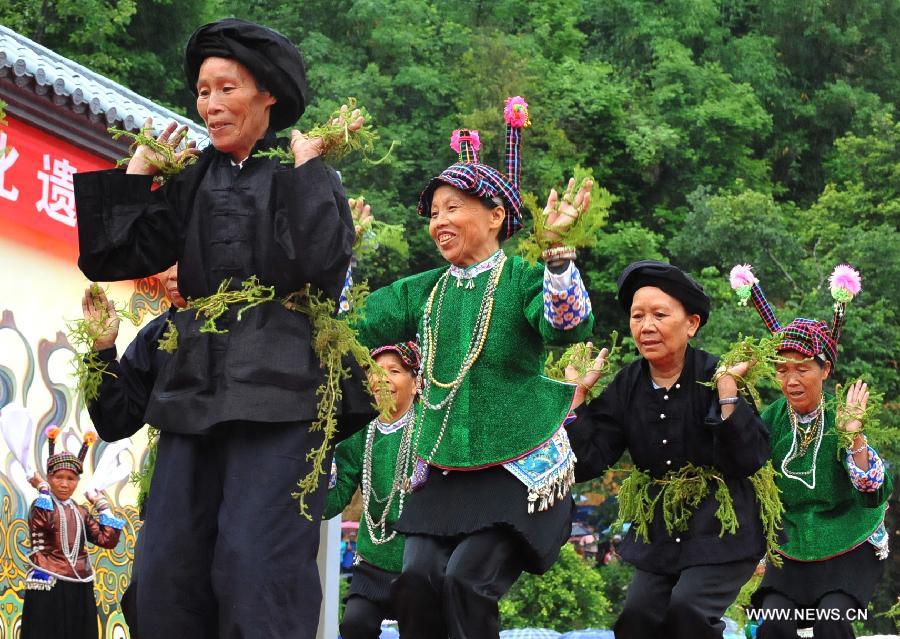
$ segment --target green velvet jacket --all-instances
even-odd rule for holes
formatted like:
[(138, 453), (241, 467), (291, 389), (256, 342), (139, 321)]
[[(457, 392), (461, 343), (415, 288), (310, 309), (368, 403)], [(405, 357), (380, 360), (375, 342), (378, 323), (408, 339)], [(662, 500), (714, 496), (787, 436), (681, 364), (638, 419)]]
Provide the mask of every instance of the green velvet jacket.
[[(350, 502), (357, 488), (361, 485), (363, 458), (368, 426), (337, 445), (335, 449), (335, 462), (337, 469), (337, 481), (335, 486), (329, 489), (323, 519), (329, 519), (342, 512)], [(379, 498), (386, 497), (390, 492), (403, 429), (385, 434), (375, 428), (372, 450), (372, 488)], [(383, 570), (400, 573), (402, 566), (404, 547), (404, 539), (401, 534), (385, 544), (377, 545), (372, 541), (366, 518), (362, 515), (357, 538), (357, 553), (365, 561)], [(391, 528), (399, 517), (399, 502), (396, 496), (386, 521)], [(372, 498), (369, 512), (375, 521), (380, 520), (384, 508)]]
[[(830, 397), (826, 397), (826, 408), (823, 439), (816, 458), (815, 489), (810, 489), (799, 481), (780, 474), (775, 478), (785, 509), (783, 520), (784, 543), (780, 544), (780, 552), (790, 558), (802, 561), (821, 561), (843, 553), (866, 541), (884, 519), (886, 501), (892, 490), (891, 474), (887, 473), (880, 489), (871, 493), (859, 492), (851, 482), (846, 465), (846, 452), (842, 450), (839, 457), (834, 410), (827, 408)], [(792, 432), (786, 399), (782, 397), (771, 405), (762, 415), (763, 420), (770, 428), (774, 469), (781, 473), (781, 466), (791, 447)], [(795, 459), (788, 468), (793, 471), (803, 471), (812, 468), (813, 444), (811, 444), (805, 456)]]
[[(415, 452), (435, 466), (451, 469), (475, 469), (500, 464), (520, 457), (546, 442), (562, 424), (570, 407), (575, 387), (543, 376), (546, 344), (562, 345), (589, 339), (594, 319), (592, 314), (574, 328), (565, 331), (554, 329), (544, 317), (543, 265), (532, 266), (518, 256), (508, 257), (498, 284), (490, 327), (483, 351), (463, 382), (453, 404), (446, 431), (436, 452), (429, 458), (444, 420), (444, 410), (425, 410)], [(369, 295), (363, 321), (357, 326), (361, 342), (370, 347), (412, 339), (422, 333), (422, 320), (429, 295), (447, 267), (404, 278)], [(473, 289), (458, 285), (451, 276), (441, 308), (434, 376), (443, 383), (454, 379), (458, 374), (476, 324), (490, 271), (475, 276)], [(433, 386), (430, 402), (437, 403), (450, 392)], [(433, 311), (437, 316), (438, 298), (436, 294)]]

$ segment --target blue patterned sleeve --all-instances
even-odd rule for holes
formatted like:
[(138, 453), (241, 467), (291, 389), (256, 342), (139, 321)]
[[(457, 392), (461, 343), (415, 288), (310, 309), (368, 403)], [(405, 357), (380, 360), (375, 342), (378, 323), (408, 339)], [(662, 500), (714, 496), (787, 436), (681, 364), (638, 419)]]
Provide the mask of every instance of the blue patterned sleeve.
[(852, 454), (848, 453), (846, 459), (848, 471), (851, 482), (858, 491), (863, 492), (875, 492), (879, 490), (883, 484), (885, 479), (885, 471), (883, 461), (873, 448), (869, 446), (867, 451), (869, 466), (867, 470), (860, 469), (855, 463)]
[(560, 330), (571, 330), (583, 322), (591, 314), (591, 304), (589, 295), (583, 283), (580, 273), (574, 263), (570, 262), (568, 268), (562, 273), (554, 273), (545, 267), (544, 276), (544, 317), (553, 328)]

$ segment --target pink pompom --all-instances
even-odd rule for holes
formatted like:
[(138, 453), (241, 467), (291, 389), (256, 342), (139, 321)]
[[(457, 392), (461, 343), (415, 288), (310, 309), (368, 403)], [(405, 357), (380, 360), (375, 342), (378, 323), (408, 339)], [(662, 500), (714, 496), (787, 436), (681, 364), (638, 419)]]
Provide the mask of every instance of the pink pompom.
[(527, 102), (520, 96), (507, 98), (504, 110), (504, 117), (506, 121), (511, 127), (518, 128), (525, 128), (531, 125), (529, 117)]
[(844, 288), (854, 295), (858, 294), (861, 289), (861, 277), (858, 271), (846, 264), (836, 266), (829, 280), (831, 286), (835, 288)]
[(479, 132), (476, 130), (469, 130), (466, 135), (461, 136), (459, 129), (453, 131), (450, 142), (450, 146), (456, 153), (460, 153), (460, 139), (468, 139), (472, 147), (476, 152), (480, 150), (480, 141)]
[(58, 426), (54, 425), (49, 425), (45, 430), (45, 435), (49, 438), (47, 439), (55, 440), (58, 436), (61, 430)]
[(736, 290), (746, 286), (751, 286), (758, 281), (752, 271), (752, 267), (750, 264), (734, 265), (730, 272), (730, 283), (732, 288)]
[(843, 264), (835, 267), (835, 268), (829, 279), (830, 286), (833, 297), (839, 301), (848, 302), (861, 291), (861, 277), (859, 272), (847, 264)]

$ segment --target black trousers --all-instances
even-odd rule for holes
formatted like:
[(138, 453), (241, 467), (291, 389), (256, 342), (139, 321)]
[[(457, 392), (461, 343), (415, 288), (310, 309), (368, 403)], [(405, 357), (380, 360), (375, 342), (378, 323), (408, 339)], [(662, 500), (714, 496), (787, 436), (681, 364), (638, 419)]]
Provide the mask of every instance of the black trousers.
[(320, 481), (319, 491), (309, 500), (312, 522), (300, 516), (291, 493), (310, 467), (305, 454), (321, 441), (322, 433), (309, 434), (308, 423), (278, 424), (234, 422), (219, 425), (205, 435), (161, 434), (152, 487), (146, 504), (136, 605), (142, 637), (152, 639), (245, 639), (258, 638), (311, 639), (316, 636), (321, 598), (321, 591), (316, 561), (327, 480)]
[[(829, 592), (816, 603), (816, 610), (830, 611), (829, 618), (817, 619), (812, 625), (815, 639), (853, 639), (855, 635), (851, 624), (847, 619), (847, 611), (856, 610), (859, 606), (855, 599), (842, 592)], [(796, 618), (787, 619), (766, 619), (759, 627), (757, 633), (758, 639), (796, 639), (798, 627), (810, 624), (799, 624)], [(769, 592), (765, 596), (759, 609), (767, 611), (791, 611), (804, 607), (778, 592)], [(834, 611), (838, 612), (837, 618), (830, 618)]]
[(731, 563), (690, 567), (675, 575), (661, 575), (637, 569), (629, 587), (623, 609), (614, 626), (616, 639), (644, 639), (662, 637), (673, 639), (722, 639), (725, 626), (720, 617), (736, 598), (742, 586), (750, 579), (758, 562), (754, 559)]
[(413, 535), (407, 537), (404, 555), (403, 571), (392, 586), (392, 599), (402, 639), (497, 639), (499, 635), (499, 619), (498, 600), (507, 592), (522, 572), (521, 550), (511, 534), (498, 527), (463, 536), (447, 538)]
[(342, 619), (339, 627), (341, 639), (376, 639), (380, 638), (382, 621), (392, 617), (392, 608), (389, 603), (378, 603), (358, 595), (351, 595), (346, 602)]

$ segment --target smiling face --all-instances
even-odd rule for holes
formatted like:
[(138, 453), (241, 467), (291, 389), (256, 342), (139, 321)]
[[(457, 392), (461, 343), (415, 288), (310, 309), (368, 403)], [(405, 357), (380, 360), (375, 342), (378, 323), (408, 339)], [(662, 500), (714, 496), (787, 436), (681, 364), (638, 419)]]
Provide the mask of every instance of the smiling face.
[(641, 355), (656, 369), (665, 369), (682, 363), (686, 347), (690, 338), (694, 336), (699, 328), (701, 318), (696, 314), (688, 315), (680, 301), (656, 287), (646, 286), (636, 290), (632, 301), (630, 315), (630, 331)]
[(187, 302), (181, 294), (178, 288), (178, 265), (176, 264), (171, 267), (157, 276), (164, 290), (167, 297), (174, 306), (178, 308), (186, 308)]
[(79, 482), (79, 476), (73, 471), (66, 469), (61, 469), (51, 473), (48, 477), (48, 481), (52, 493), (59, 501), (64, 501), (70, 498), (76, 489)]
[(386, 350), (375, 357), (375, 362), (387, 373), (387, 379), (394, 404), (394, 410), (391, 415), (391, 420), (395, 421), (404, 415), (411, 406), (416, 394), (416, 378), (412, 371), (406, 367), (398, 354)]
[(461, 267), (467, 267), (485, 260), (499, 249), (498, 233), (505, 219), (505, 212), (502, 206), (486, 207), (480, 199), (449, 185), (443, 185), (436, 189), (432, 197), (429, 233), (443, 258), (452, 264)]
[(243, 161), (249, 154), (256, 142), (265, 135), (269, 125), (270, 108), (277, 100), (267, 91), (260, 91), (253, 76), (245, 66), (235, 60), (215, 57), (211, 57), (204, 60), (200, 68), (197, 84), (197, 111), (206, 124), (212, 143), (217, 150), (230, 155), (237, 162)]
[(824, 380), (828, 378), (831, 370), (831, 363), (826, 361), (823, 366), (805, 355), (795, 351), (783, 351), (778, 354), (787, 360), (776, 365), (776, 378), (787, 401), (799, 414), (806, 414), (812, 412), (818, 405), (822, 397)]

